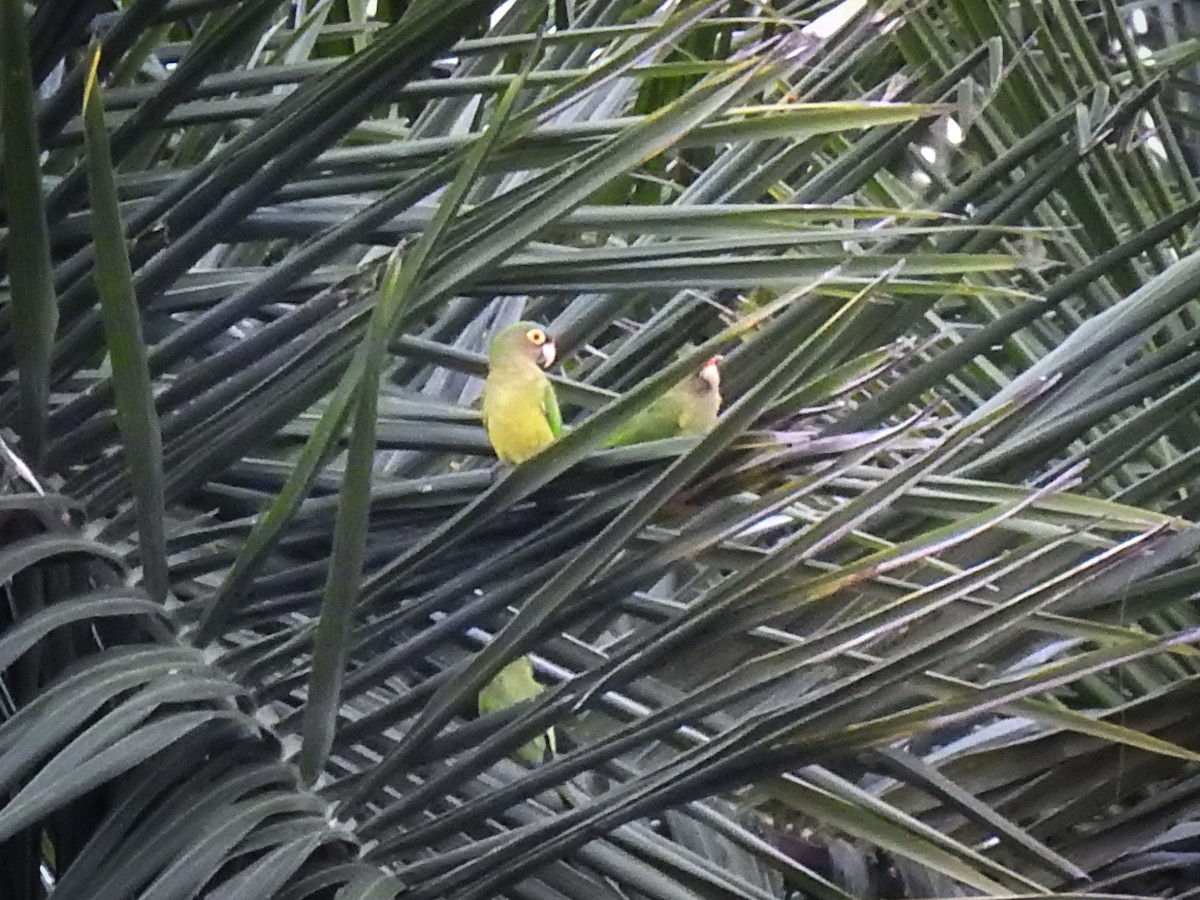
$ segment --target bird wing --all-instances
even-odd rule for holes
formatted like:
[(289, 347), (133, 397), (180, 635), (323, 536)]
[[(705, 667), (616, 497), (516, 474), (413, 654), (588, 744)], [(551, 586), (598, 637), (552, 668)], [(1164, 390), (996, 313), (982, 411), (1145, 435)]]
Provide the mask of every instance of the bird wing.
[(607, 439), (605, 446), (611, 447), (628, 445), (674, 437), (679, 435), (683, 409), (678, 397), (673, 393), (669, 392), (658, 398), (647, 408), (637, 413)]
[(544, 387), (542, 408), (551, 431), (555, 438), (560, 437), (562, 430), (562, 417), (553, 385), (547, 378)]

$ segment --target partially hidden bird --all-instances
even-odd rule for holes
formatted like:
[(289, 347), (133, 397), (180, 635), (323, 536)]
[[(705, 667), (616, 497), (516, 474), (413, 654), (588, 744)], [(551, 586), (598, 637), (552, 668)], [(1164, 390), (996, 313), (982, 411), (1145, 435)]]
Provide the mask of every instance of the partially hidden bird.
[(604, 446), (615, 447), (681, 436), (707, 434), (716, 423), (721, 403), (719, 365), (723, 359), (718, 356), (707, 360), (698, 371), (686, 377), (629, 419), (606, 439)]
[(528, 321), (521, 321), (506, 327), (495, 336), (490, 346), (482, 403), (482, 418), (491, 444), (498, 458), (504, 463), (517, 465), (534, 456), (557, 439), (562, 429), (562, 419), (553, 386), (543, 370), (553, 364), (556, 354), (555, 343), (540, 325)]
[[(478, 708), (481, 716), (513, 706), (526, 700), (532, 700), (543, 692), (544, 688), (535, 678), (532, 663), (528, 656), (522, 656), (505, 666), (478, 694)], [(515, 755), (530, 763), (540, 763), (557, 751), (554, 727), (550, 727), (545, 732), (518, 748)]]

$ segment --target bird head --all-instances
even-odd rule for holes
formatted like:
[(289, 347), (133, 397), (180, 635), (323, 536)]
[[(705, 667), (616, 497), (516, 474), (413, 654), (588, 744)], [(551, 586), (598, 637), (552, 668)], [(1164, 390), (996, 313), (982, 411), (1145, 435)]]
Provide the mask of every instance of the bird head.
[(554, 341), (542, 327), (533, 322), (523, 321), (510, 325), (497, 334), (492, 343), (489, 356), (489, 364), (510, 360), (527, 360), (542, 368), (548, 368), (556, 359), (556, 346)]
[(720, 388), (720, 377), (719, 366), (723, 359), (721, 356), (714, 356), (705, 362), (695, 377), (701, 390), (717, 392)]

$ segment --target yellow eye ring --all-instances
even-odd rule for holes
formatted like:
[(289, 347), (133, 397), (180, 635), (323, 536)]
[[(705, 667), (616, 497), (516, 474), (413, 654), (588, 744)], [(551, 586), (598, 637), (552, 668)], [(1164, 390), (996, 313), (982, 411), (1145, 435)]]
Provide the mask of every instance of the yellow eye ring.
[(536, 346), (541, 346), (545, 344), (547, 340), (545, 332), (540, 329), (535, 328), (526, 332), (526, 339)]

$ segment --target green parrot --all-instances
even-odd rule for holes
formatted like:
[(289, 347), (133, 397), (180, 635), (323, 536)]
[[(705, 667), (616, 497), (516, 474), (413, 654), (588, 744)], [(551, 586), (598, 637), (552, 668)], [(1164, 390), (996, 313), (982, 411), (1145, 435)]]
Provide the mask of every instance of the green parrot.
[(532, 457), (556, 440), (562, 429), (562, 420), (553, 386), (542, 370), (553, 363), (556, 353), (555, 343), (539, 325), (523, 320), (509, 326), (496, 335), (490, 346), (487, 375), (483, 391), (482, 418), (493, 449), (502, 462), (517, 465)]
[[(478, 708), (481, 716), (493, 711), (501, 710), (539, 696), (545, 688), (535, 680), (532, 663), (528, 656), (523, 656), (504, 667), (478, 695)], [(534, 763), (542, 762), (546, 757), (546, 751), (556, 752), (556, 741), (554, 729), (550, 728), (544, 734), (519, 747), (516, 752), (521, 759)]]
[(687, 435), (702, 435), (711, 430), (716, 422), (721, 402), (719, 365), (722, 359), (718, 356), (708, 359), (698, 372), (687, 377), (633, 416), (606, 439), (604, 446), (615, 447)]

